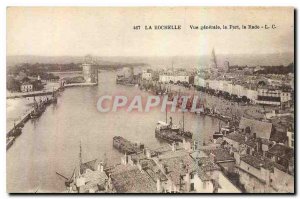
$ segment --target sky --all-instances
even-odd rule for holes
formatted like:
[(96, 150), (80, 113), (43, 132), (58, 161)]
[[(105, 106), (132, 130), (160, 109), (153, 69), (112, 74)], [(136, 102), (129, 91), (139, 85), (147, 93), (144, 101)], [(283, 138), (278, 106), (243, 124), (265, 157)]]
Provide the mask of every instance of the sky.
[[(190, 55), (194, 56), (210, 54), (214, 47), (217, 54), (260, 54), (294, 52), (294, 8), (282, 7), (257, 8), (235, 7), (228, 8), (172, 7), (125, 8), (85, 7), (8, 7), (7, 12), (7, 55), (73, 56), (82, 56), (89, 54), (96, 56), (175, 56)], [(249, 25), (249, 24), (262, 26), (275, 24), (276, 28), (253, 30), (248, 29), (234, 30), (191, 30), (190, 25), (198, 26), (209, 25), (228, 25)], [(145, 25), (181, 25), (181, 30), (144, 30)], [(132, 26), (142, 26), (141, 30), (134, 30)]]

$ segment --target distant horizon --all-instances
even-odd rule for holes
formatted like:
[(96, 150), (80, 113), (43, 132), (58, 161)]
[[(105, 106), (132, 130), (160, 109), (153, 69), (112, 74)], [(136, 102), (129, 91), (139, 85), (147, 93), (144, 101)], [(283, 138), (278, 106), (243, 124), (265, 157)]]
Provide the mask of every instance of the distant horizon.
[[(210, 55), (192, 55), (170, 56), (103, 56), (99, 56), (91, 55), (99, 65), (144, 64), (148, 65), (154, 68), (169, 67), (173, 65), (175, 68), (182, 67), (188, 67), (186, 68), (201, 66), (207, 66), (210, 62)], [(260, 66), (277, 66), (282, 65), (286, 66), (291, 63), (294, 63), (294, 53), (290, 52), (284, 53), (255, 54), (220, 54), (216, 53), (217, 61), (218, 65), (223, 65), (225, 61), (229, 61), (231, 65), (237, 65)], [(32, 64), (36, 63), (51, 64), (59, 64), (78, 63), (82, 63), (86, 55), (78, 56), (65, 55), (57, 56), (24, 55), (6, 55), (6, 61), (7, 67), (19, 64), (26, 63)]]
[[(61, 55), (47, 55), (29, 54), (7, 54), (6, 57), (19, 56), (27, 56), (46, 57), (84, 57), (88, 55), (92, 56), (93, 57), (195, 57), (200, 56), (198, 57), (204, 56), (208, 56), (212, 55), (210, 53), (206, 54), (194, 55), (190, 54), (192, 55), (97, 55), (86, 53), (88, 54), (80, 55), (69, 55), (65, 54)], [(294, 51), (276, 52), (272, 52), (266, 53), (268, 52), (260, 53), (218, 53), (216, 49), (216, 56), (223, 55), (261, 55), (280, 54), (293, 54), (294, 56)]]

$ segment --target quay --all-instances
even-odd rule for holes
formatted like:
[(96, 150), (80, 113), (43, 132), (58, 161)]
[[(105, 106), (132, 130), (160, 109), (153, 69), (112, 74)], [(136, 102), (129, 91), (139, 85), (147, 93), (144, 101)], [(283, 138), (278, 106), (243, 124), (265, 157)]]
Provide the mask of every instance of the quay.
[[(6, 135), (6, 149), (8, 150), (12, 145), (17, 137), (22, 134), (22, 129), (27, 121), (33, 117), (32, 115), (36, 114), (37, 110), (36, 111), (36, 107), (33, 107), (24, 114), (21, 117), (14, 125), (11, 129), (9, 129)], [(45, 109), (48, 106), (53, 103), (56, 103), (58, 98), (54, 97), (50, 99), (41, 103), (43, 104), (37, 106), (44, 106), (44, 109), (42, 110), (38, 110), (38, 112), (40, 112), (37, 117), (39, 117)]]
[(7, 136), (11, 135), (14, 130), (18, 128), (22, 128), (25, 123), (30, 119), (30, 115), (34, 110), (34, 108), (31, 108), (30, 110), (25, 113), (25, 114), (21, 116), (20, 120), (16, 122), (16, 124), (7, 132)]
[(61, 88), (57, 88), (57, 89), (53, 91), (54, 90), (51, 90), (35, 91), (23, 93), (15, 93), (7, 94), (6, 99), (24, 98), (29, 97), (40, 96), (49, 95), (53, 93), (54, 91), (54, 93), (58, 92)]
[(77, 87), (92, 86), (96, 86), (99, 84), (97, 83), (73, 83), (71, 84), (64, 84), (63, 88), (64, 86), (64, 88), (73, 87)]
[(92, 86), (96, 86), (99, 84), (97, 83), (73, 83), (71, 84), (64, 84), (58, 88), (54, 90), (50, 91), (51, 90), (43, 91), (36, 91), (24, 93), (21, 93), (11, 94), (7, 96), (7, 99), (21, 98), (24, 97), (31, 97), (48, 95), (52, 94), (53, 98), (48, 100), (42, 103), (42, 106), (44, 106), (44, 108), (40, 110), (35, 110), (36, 108), (34, 107), (29, 110), (23, 115), (21, 117), (15, 124), (11, 129), (9, 129), (6, 135), (7, 139), (6, 140), (6, 146), (7, 150), (12, 146), (16, 138), (17, 137), (22, 133), (22, 129), (25, 123), (34, 116), (35, 118), (40, 116), (47, 106), (58, 101), (57, 100), (56, 96), (55, 98), (53, 97), (57, 95), (57, 92), (63, 91), (65, 89), (63, 88), (74, 87)]

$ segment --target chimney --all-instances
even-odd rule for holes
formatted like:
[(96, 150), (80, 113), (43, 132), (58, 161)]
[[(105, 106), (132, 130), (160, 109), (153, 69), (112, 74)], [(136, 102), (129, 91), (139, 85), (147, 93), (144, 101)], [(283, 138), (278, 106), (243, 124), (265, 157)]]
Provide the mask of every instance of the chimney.
[(180, 163), (180, 168), (183, 169), (185, 169), (185, 165), (182, 159)]
[(127, 165), (128, 161), (127, 153), (125, 152), (124, 156), (122, 157), (121, 158), (121, 163), (125, 165)]
[(241, 164), (240, 163), (240, 156), (239, 152), (234, 152), (234, 157), (237, 165)]
[(144, 144), (140, 144), (140, 150), (144, 150), (145, 147)]
[(176, 143), (174, 141), (172, 144), (172, 151), (175, 152), (176, 150)]
[(138, 168), (141, 172), (142, 170), (142, 166), (140, 162), (140, 160), (138, 160), (137, 165)]
[(104, 187), (106, 192), (109, 190), (108, 179), (105, 179), (105, 181), (104, 186), (106, 187)]
[(168, 174), (168, 166), (167, 165), (163, 165), (165, 174)]
[(161, 182), (159, 177), (158, 176), (156, 185), (157, 187), (157, 192), (160, 193), (162, 192)]
[(215, 155), (212, 153), (210, 153), (209, 157), (210, 161), (214, 163), (215, 161)]
[(146, 157), (150, 159), (151, 157), (151, 151), (148, 149), (146, 149), (145, 152)]
[(104, 166), (102, 162), (101, 161), (98, 165), (97, 170), (103, 172), (104, 170)]
[(131, 155), (128, 155), (127, 158), (127, 163), (133, 165), (133, 162), (131, 158)]

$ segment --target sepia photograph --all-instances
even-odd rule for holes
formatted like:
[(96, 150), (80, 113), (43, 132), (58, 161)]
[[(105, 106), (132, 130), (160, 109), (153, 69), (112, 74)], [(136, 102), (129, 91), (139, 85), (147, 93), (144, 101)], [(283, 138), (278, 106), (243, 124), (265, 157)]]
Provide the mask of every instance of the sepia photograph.
[(295, 151), (296, 147), (295, 132), (295, 28), (295, 8), (290, 7), (19, 7), (6, 7), (6, 193), (100, 193), (124, 194), (128, 193), (161, 194), (173, 193), (180, 194), (255, 194), (259, 193), (278, 194), (295, 194)]

